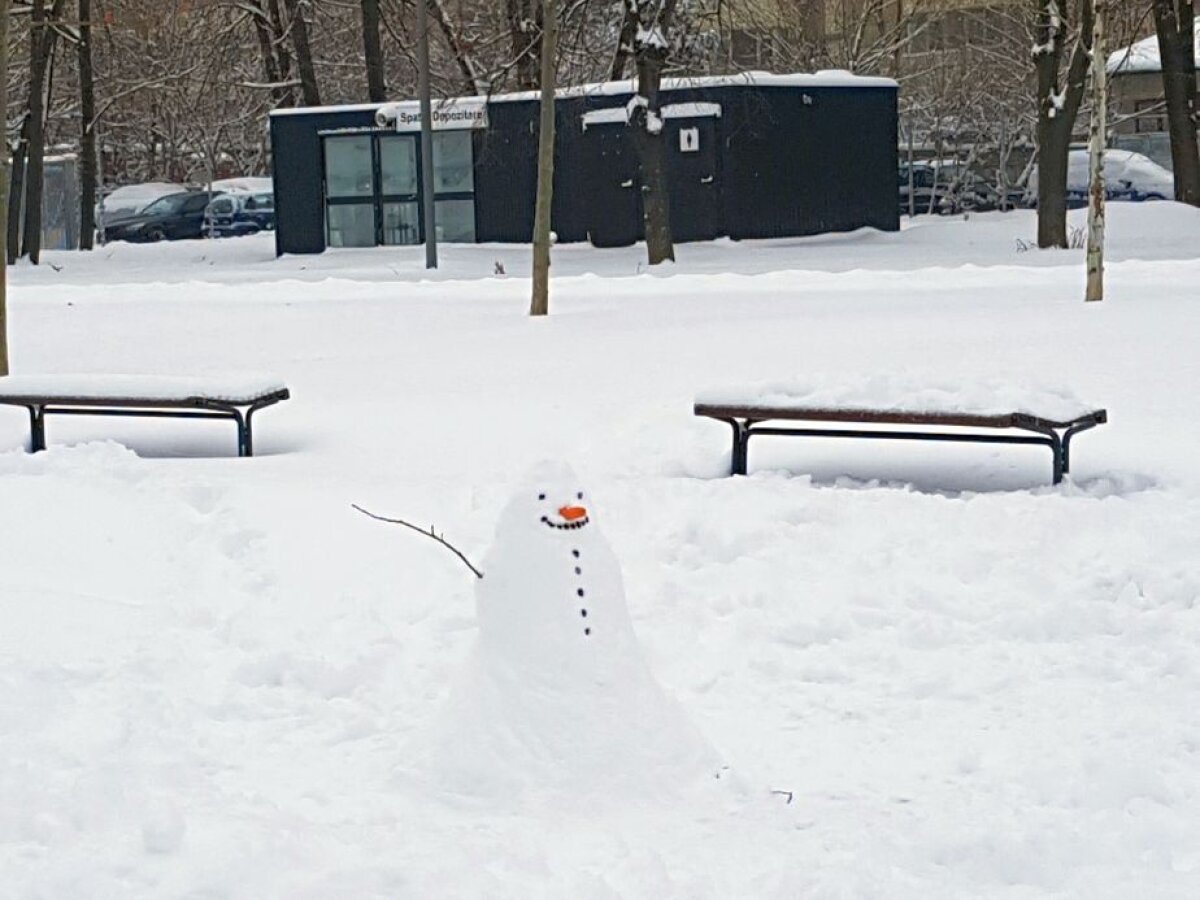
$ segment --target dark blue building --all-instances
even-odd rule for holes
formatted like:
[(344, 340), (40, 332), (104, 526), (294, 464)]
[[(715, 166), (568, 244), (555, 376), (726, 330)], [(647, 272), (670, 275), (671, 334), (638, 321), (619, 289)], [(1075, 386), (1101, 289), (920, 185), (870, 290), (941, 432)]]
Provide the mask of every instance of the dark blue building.
[[(897, 231), (897, 88), (894, 81), (833, 72), (782, 76), (759, 73), (666, 81), (661, 96), (667, 152), (674, 239), (766, 238), (851, 230), (865, 226)], [(419, 116), (415, 102), (280, 110), (271, 115), (278, 253), (318, 253), (329, 247), (411, 244), (423, 241)], [(439, 101), (434, 108), (435, 215), (439, 241), (530, 242), (536, 193), (538, 98), (536, 92)], [(624, 112), (634, 90), (630, 81), (563, 89), (556, 102), (556, 162), (553, 225), (560, 241), (590, 241), (598, 246), (628, 245), (642, 238), (641, 199), (636, 151)]]

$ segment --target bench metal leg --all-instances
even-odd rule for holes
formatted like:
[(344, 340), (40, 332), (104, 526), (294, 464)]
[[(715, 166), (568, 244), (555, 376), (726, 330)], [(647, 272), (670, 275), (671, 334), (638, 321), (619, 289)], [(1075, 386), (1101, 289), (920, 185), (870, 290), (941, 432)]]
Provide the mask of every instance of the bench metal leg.
[(1094, 420), (1090, 420), (1072, 426), (1065, 431), (1062, 437), (1063, 472), (1070, 472), (1070, 443), (1075, 434), (1095, 427), (1100, 423)]
[(46, 447), (45, 428), (45, 417), (44, 406), (28, 406), (31, 423), (31, 433), (30, 452), (44, 451)]
[(246, 413), (245, 417), (239, 410), (231, 410), (231, 416), (235, 421), (238, 431), (238, 457), (248, 457), (252, 455), (252, 437), (250, 421), (250, 415)]
[(731, 457), (731, 475), (746, 475), (748, 464), (748, 442), (751, 434), (749, 422), (731, 419), (726, 421), (732, 427), (733, 439)]
[(1029, 424), (1017, 426), (1024, 430), (1033, 431), (1046, 437), (1045, 443), (1050, 447), (1052, 454), (1052, 465), (1053, 483), (1056, 485), (1062, 482), (1065, 474), (1069, 468), (1069, 441), (1070, 431), (1067, 432), (1065, 437), (1059, 434), (1058, 430), (1052, 427)]

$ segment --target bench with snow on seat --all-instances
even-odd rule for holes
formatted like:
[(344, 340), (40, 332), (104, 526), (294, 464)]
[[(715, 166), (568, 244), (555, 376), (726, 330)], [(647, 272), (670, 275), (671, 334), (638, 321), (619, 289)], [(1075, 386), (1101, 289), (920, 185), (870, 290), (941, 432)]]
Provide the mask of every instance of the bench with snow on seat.
[[(1070, 468), (1070, 441), (1077, 433), (1107, 422), (1107, 411), (1084, 403), (1068, 391), (1020, 385), (997, 379), (935, 387), (908, 378), (882, 376), (852, 380), (821, 378), (751, 385), (740, 389), (715, 390), (696, 396), (693, 413), (728, 423), (733, 431), (731, 475), (747, 474), (749, 439), (756, 435), (947, 441), (997, 444), (1044, 445), (1053, 453), (1053, 482), (1058, 485)], [(781, 421), (819, 423), (819, 427), (781, 427), (770, 423)], [(871, 429), (835, 427), (842, 423), (885, 426)]]
[(57, 374), (53, 375), (12, 375), (0, 378), (0, 404), (26, 407), (30, 418), (30, 451), (35, 452), (46, 449), (45, 420), (47, 415), (103, 416), (233, 420), (237, 427), (239, 456), (253, 456), (252, 417), (258, 410), (289, 398), (289, 390), (279, 379), (254, 375), (242, 376), (192, 377), (114, 374)]

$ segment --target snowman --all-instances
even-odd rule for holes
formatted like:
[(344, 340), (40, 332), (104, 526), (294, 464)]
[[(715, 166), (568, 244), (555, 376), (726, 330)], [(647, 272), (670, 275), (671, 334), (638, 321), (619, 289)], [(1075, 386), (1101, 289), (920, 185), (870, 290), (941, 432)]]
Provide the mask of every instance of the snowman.
[(715, 777), (720, 763), (675, 701), (668, 697), (651, 673), (629, 617), (619, 564), (599, 527), (593, 505), (569, 466), (543, 463), (534, 468), (502, 512), (476, 591), (479, 636), (462, 675), (453, 687), (436, 738), (434, 767), (449, 787), (465, 793), (493, 793), (536, 786), (605, 793), (629, 791), (642, 795)]

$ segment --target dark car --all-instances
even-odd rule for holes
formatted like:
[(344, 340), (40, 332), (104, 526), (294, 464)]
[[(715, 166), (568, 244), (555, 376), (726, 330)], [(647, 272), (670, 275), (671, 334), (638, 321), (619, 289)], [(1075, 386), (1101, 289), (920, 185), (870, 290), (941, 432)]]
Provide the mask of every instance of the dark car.
[(206, 191), (189, 191), (165, 195), (154, 201), (135, 214), (104, 222), (104, 237), (105, 241), (122, 240), (134, 242), (148, 242), (201, 237), (205, 234), (206, 210), (209, 203), (217, 194)]
[(215, 197), (208, 205), (208, 218), (214, 234), (221, 236), (235, 236), (254, 233), (264, 230), (271, 230), (275, 227), (274, 196), (272, 192), (230, 192)]

